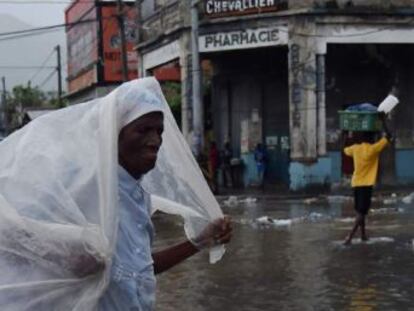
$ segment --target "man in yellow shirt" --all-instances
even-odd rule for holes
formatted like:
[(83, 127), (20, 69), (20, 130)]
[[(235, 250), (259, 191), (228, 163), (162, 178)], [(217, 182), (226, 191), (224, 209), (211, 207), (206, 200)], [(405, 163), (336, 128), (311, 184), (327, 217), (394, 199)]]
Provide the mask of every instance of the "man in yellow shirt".
[(344, 149), (345, 154), (353, 158), (354, 168), (351, 184), (354, 191), (354, 207), (357, 213), (356, 221), (352, 230), (345, 240), (344, 244), (347, 245), (351, 244), (354, 235), (359, 227), (361, 228), (361, 240), (365, 241), (368, 240), (365, 229), (365, 219), (371, 205), (372, 189), (376, 182), (378, 169), (379, 157), (381, 152), (389, 143), (391, 136), (385, 122), (385, 114), (380, 114), (385, 132), (386, 136), (374, 143), (375, 132), (358, 132), (356, 136), (356, 143)]

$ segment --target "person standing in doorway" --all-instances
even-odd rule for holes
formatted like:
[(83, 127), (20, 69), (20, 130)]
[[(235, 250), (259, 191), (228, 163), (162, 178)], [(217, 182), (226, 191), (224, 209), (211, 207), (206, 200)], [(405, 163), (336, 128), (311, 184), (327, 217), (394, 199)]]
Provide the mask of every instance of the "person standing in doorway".
[(264, 185), (264, 176), (266, 167), (266, 163), (267, 157), (265, 148), (262, 143), (258, 143), (256, 147), (254, 152), (254, 156), (256, 164), (258, 177), (258, 182), (259, 186), (263, 187)]
[(359, 132), (356, 136), (356, 143), (344, 149), (344, 153), (348, 156), (353, 158), (354, 168), (351, 184), (354, 194), (354, 207), (357, 214), (354, 226), (344, 242), (345, 246), (351, 244), (353, 236), (354, 236), (359, 226), (361, 230), (361, 241), (367, 241), (368, 239), (365, 228), (365, 222), (371, 203), (373, 187), (375, 185), (378, 171), (379, 157), (384, 148), (388, 145), (392, 138), (385, 121), (385, 114), (380, 114), (386, 136), (374, 143), (375, 132)]
[(219, 155), (216, 143), (213, 140), (210, 144), (208, 164), (210, 181), (211, 186), (213, 193), (217, 194), (218, 193), (218, 189), (217, 174), (219, 162)]
[(225, 142), (224, 148), (221, 154), (222, 169), (223, 179), (223, 183), (224, 187), (232, 187), (233, 185), (233, 181), (231, 165), (231, 160), (233, 155), (232, 152), (231, 147), (229, 142)]

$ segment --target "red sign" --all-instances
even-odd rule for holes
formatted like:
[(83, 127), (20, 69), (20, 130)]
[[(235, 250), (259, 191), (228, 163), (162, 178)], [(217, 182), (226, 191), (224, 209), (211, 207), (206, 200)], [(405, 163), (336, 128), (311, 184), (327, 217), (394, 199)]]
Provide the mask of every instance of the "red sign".
[(83, 89), (94, 84), (97, 81), (96, 72), (95, 68), (93, 68), (80, 74), (74, 79), (69, 80), (68, 83), (68, 89), (69, 93), (72, 93)]
[(157, 80), (160, 81), (173, 81), (180, 82), (181, 80), (181, 72), (180, 67), (178, 62), (171, 62), (153, 69), (152, 73)]
[(68, 80), (74, 79), (85, 70), (88, 70), (98, 59), (98, 55), (97, 20), (96, 8), (93, 2), (77, 0), (66, 9), (65, 14), (66, 23), (74, 24), (67, 27), (66, 31), (67, 43), (68, 75)]
[[(119, 31), (118, 22), (116, 18), (117, 10), (116, 6), (102, 6), (101, 11), (102, 16), (103, 48), (104, 82), (122, 82), (122, 68), (120, 36)], [(134, 51), (136, 26), (137, 11), (135, 6), (129, 6), (125, 5), (125, 32), (128, 67), (128, 79), (131, 80), (137, 78), (138, 61), (136, 51)]]

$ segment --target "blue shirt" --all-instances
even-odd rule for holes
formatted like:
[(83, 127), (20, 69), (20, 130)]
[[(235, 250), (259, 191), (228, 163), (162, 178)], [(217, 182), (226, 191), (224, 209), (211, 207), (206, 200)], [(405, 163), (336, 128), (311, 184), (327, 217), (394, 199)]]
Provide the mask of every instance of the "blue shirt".
[(151, 252), (151, 246), (154, 232), (151, 219), (150, 202), (149, 194), (144, 191), (140, 185), (140, 181), (133, 178), (126, 170), (119, 166), (119, 200), (120, 212), (116, 250), (113, 259), (110, 284), (100, 301), (99, 308), (100, 311), (148, 311), (153, 309), (155, 298), (155, 291), (156, 283), (154, 274), (153, 263)]

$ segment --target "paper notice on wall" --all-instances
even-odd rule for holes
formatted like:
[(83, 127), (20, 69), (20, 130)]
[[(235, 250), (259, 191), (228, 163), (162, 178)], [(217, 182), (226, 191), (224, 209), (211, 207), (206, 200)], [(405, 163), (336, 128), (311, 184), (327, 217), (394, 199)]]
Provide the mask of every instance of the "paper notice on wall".
[(249, 151), (249, 124), (248, 120), (242, 120), (241, 123), (241, 141), (240, 146), (241, 150), (240, 150), (242, 154), (248, 153)]
[(262, 143), (262, 123), (260, 118), (258, 122), (253, 122), (249, 119), (241, 120), (241, 128), (240, 143), (241, 153), (248, 153), (253, 151), (258, 143)]
[(249, 125), (249, 142), (250, 150), (254, 150), (257, 144), (262, 143), (262, 138), (263, 140), (262, 133), (262, 125), (261, 121), (259, 122), (250, 122)]
[(272, 146), (277, 146), (278, 144), (278, 136), (267, 136), (265, 140), (266, 141), (266, 145), (267, 147)]
[(260, 122), (260, 118), (258, 109), (254, 109), (252, 110), (252, 114), (251, 116), (252, 122), (256, 123)]
[(287, 136), (282, 136), (281, 139), (281, 148), (282, 150), (286, 150), (290, 149), (289, 137)]

